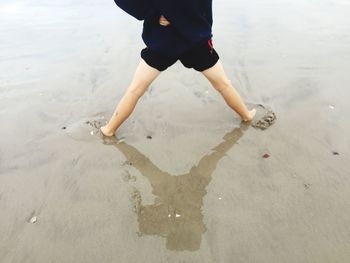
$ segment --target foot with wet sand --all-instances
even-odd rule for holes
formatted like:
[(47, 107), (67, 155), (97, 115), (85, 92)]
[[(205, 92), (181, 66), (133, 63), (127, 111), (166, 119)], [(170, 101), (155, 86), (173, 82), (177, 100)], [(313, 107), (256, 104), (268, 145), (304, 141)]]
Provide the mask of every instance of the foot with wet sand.
[(104, 127), (103, 125), (100, 129), (101, 133), (105, 136), (107, 137), (111, 137), (115, 135), (115, 132), (109, 129), (108, 128), (106, 124)]
[(266, 130), (268, 128), (272, 125), (273, 125), (276, 119), (276, 115), (274, 111), (270, 108), (261, 104), (253, 104), (253, 106), (248, 105), (251, 107), (254, 107), (255, 112), (253, 117), (248, 123), (254, 128), (262, 130)]
[(245, 122), (249, 122), (253, 120), (256, 114), (256, 109), (254, 108), (248, 112), (248, 116), (245, 118), (243, 118), (244, 123)]

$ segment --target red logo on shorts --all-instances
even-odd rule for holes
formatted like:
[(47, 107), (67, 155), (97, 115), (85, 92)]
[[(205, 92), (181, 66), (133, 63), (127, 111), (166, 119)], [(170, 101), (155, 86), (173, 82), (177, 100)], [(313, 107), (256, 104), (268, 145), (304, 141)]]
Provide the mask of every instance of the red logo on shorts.
[(213, 43), (212, 39), (209, 39), (208, 42), (208, 46), (210, 53), (213, 53), (214, 47), (213, 48)]

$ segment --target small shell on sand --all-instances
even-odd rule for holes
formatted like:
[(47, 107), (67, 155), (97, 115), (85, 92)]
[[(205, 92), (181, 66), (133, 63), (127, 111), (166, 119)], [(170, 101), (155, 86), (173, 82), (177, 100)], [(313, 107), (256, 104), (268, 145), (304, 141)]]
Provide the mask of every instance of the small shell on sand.
[(34, 216), (28, 221), (33, 224), (37, 222), (37, 218), (38, 217)]

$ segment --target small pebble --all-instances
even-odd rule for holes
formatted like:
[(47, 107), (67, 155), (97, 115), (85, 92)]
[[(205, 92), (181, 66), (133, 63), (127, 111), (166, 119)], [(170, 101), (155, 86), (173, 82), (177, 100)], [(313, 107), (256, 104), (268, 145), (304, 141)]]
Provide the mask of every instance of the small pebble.
[(265, 153), (262, 157), (265, 159), (269, 158), (271, 156), (267, 153)]
[(217, 199), (222, 200), (222, 198), (220, 197)]
[(94, 135), (94, 132), (92, 131), (89, 133), (92, 135)]
[(333, 155), (341, 155), (337, 152), (333, 151)]
[(147, 138), (148, 139), (152, 139), (152, 136), (148, 135)]
[(331, 105), (329, 105), (329, 108), (333, 110), (335, 109), (335, 106)]
[(308, 183), (304, 183), (304, 187), (305, 189), (309, 189), (311, 185)]
[(168, 214), (168, 218), (172, 217), (171, 216), (171, 214)]
[(65, 126), (61, 128), (64, 130), (67, 128)]
[(179, 214), (175, 214), (176, 219), (177, 218), (182, 216)]

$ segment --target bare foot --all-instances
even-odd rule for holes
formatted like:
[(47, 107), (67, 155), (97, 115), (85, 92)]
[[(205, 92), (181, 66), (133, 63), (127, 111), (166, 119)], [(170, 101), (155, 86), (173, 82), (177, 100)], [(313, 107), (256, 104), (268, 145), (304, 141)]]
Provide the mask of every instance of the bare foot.
[(255, 108), (253, 109), (248, 112), (248, 116), (245, 118), (243, 118), (244, 123), (245, 122), (249, 122), (252, 121), (254, 117), (256, 114), (256, 110)]
[(100, 130), (104, 136), (110, 137), (114, 136), (114, 132), (109, 130), (106, 126), (102, 126), (100, 129)]

